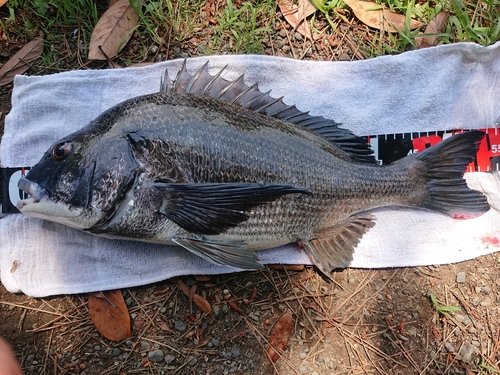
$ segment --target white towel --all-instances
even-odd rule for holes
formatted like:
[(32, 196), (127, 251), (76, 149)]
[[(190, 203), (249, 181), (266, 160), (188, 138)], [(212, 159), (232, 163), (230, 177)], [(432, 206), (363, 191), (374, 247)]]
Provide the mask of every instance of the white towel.
[[(466, 43), (437, 47), (355, 62), (315, 62), (265, 56), (248, 55), (199, 57), (187, 61), (188, 70), (193, 71), (208, 60), (212, 74), (227, 64), (225, 78), (230, 79), (244, 73), (247, 83), (259, 82), (261, 90), (271, 89), (274, 97), (284, 96), (286, 104), (296, 104), (299, 109), (336, 120), (360, 135), (494, 127), (500, 120), (500, 43), (487, 47)], [(215, 266), (179, 248), (100, 238), (60, 225), (12, 213), (0, 219), (0, 263), (1, 281), (8, 290), (38, 297), (50, 295), (78, 293), (143, 285), (183, 274), (209, 274), (233, 272), (232, 268)], [(0, 148), (0, 161), (3, 166), (29, 166), (35, 164), (53, 142), (83, 126), (106, 109), (128, 98), (157, 91), (165, 68), (174, 76), (183, 61), (176, 60), (139, 68), (92, 71), (74, 71), (39, 77), (16, 76), (12, 99), (12, 110), (6, 119), (5, 132)], [(470, 220), (455, 220), (435, 213), (412, 209), (385, 209), (376, 211), (376, 225), (363, 238), (355, 252), (352, 267), (370, 268), (427, 265), (457, 262), (495, 251), (500, 244), (500, 179), (497, 173), (468, 173), (469, 185), (486, 193), (493, 209), (481, 217)], [(293, 244), (277, 249), (258, 252), (262, 263), (309, 264), (309, 258)]]

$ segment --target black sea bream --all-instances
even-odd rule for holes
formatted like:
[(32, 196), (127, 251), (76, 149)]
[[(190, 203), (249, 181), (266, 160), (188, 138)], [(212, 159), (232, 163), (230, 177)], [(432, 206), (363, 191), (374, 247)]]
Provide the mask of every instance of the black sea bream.
[(327, 277), (333, 268), (347, 266), (360, 239), (374, 224), (376, 218), (367, 210), (387, 206), (417, 206), (455, 217), (475, 217), (487, 211), (489, 207), (484, 195), (468, 188), (463, 178), (464, 169), (474, 158), (484, 133), (476, 131), (456, 135), (420, 153), (409, 156), (388, 166), (377, 166), (366, 143), (331, 120), (308, 115), (244, 83), (242, 78), (229, 82), (218, 75), (210, 76), (206, 65), (193, 76), (183, 66), (175, 81), (165, 80), (159, 93), (132, 98), (106, 111), (85, 127), (55, 143), (19, 183), (19, 187), (31, 196), (17, 205), (24, 214), (61, 223), (95, 234), (109, 237), (178, 245), (212, 262), (242, 269), (262, 268), (254, 251), (297, 242)]

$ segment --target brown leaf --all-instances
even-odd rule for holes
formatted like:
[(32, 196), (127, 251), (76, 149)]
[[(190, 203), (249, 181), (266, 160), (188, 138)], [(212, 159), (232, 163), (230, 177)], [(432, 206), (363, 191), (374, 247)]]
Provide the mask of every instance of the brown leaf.
[(285, 350), (285, 348), (288, 342), (292, 332), (292, 328), (293, 324), (292, 319), (292, 315), (291, 311), (289, 311), (282, 315), (273, 327), (269, 341), (269, 346), (267, 352), (270, 362), (276, 362), (280, 357), (279, 353), (275, 349)]
[(131, 329), (130, 316), (121, 292), (120, 290), (113, 290), (89, 295), (88, 302), (89, 311), (92, 321), (99, 332), (105, 337), (110, 340), (117, 341), (121, 341), (127, 338), (131, 337)]
[(194, 294), (192, 299), (193, 301), (203, 313), (210, 313), (212, 310), (210, 303), (202, 296), (198, 294)]
[(268, 264), (267, 267), (271, 269), (281, 270), (300, 271), (304, 270), (304, 265), (293, 265), (275, 264)]
[(43, 38), (36, 38), (27, 44), (6, 62), (0, 69), (0, 86), (5, 85), (13, 81), (15, 75), (24, 73), (30, 66), (29, 64), (39, 58), (43, 50)]
[(6, 4), (7, 0), (0, 0), (0, 7)]
[(416, 37), (416, 44), (417, 48), (425, 48), (437, 45), (441, 37), (437, 36), (419, 36), (426, 34), (437, 34), (442, 33), (445, 31), (447, 23), (449, 16), (449, 12), (440, 12), (432, 19), (426, 27), (423, 33), (419, 33)]
[(195, 280), (196, 280), (200, 282), (206, 282), (211, 281), (212, 277), (212, 275), (194, 275)]
[[(110, 58), (116, 56), (121, 49), (126, 45), (132, 34), (134, 28), (138, 21), (138, 15), (128, 0), (120, 0), (106, 11), (99, 20), (92, 33), (89, 48), (89, 59), (94, 60), (107, 60), (106, 56)], [(104, 54), (100, 51), (99, 46), (104, 52)]]
[(302, 20), (297, 17), (299, 8), (294, 4), (293, 0), (279, 0), (278, 5), (283, 15), (286, 20), (293, 28), (295, 30), (308, 39), (312, 40), (312, 36), (309, 23), (307, 22), (302, 22)]
[[(392, 32), (397, 32), (404, 29), (406, 17), (405, 16), (386, 9), (377, 9), (381, 6), (373, 2), (357, 0), (343, 0), (351, 8), (358, 19), (365, 24), (376, 29)], [(424, 25), (424, 23), (411, 19), (410, 24), (410, 29), (412, 30)], [(370, 10), (374, 8), (376, 10)]]
[(191, 288), (186, 285), (185, 283), (180, 280), (178, 282), (180, 288), (186, 295), (190, 300), (192, 299), (194, 294), (196, 290), (197, 285), (195, 284), (191, 286)]
[(317, 9), (311, 1), (312, 0), (298, 0), (298, 9), (297, 18), (299, 21), (303, 21), (306, 22), (305, 19), (314, 13)]

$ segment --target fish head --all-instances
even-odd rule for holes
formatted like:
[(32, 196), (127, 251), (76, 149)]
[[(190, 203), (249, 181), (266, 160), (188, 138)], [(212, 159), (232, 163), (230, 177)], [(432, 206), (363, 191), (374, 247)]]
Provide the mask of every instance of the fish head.
[(88, 229), (95, 225), (104, 221), (114, 212), (117, 202), (121, 200), (126, 192), (133, 184), (138, 166), (126, 137), (115, 136), (89, 131), (75, 133), (57, 142), (47, 150), (39, 162), (18, 182), (18, 187), (26, 193), (29, 197), (17, 203), (17, 207), (22, 213), (35, 217), (64, 224), (79, 229)]

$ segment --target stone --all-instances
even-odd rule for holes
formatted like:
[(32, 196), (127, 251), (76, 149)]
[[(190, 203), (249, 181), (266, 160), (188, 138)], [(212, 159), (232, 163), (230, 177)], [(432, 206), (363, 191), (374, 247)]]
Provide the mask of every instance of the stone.
[(115, 347), (112, 352), (113, 356), (117, 357), (118, 356), (121, 354), (121, 350), (117, 347)]
[(472, 362), (479, 352), (478, 348), (471, 344), (472, 343), (464, 342), (456, 359), (460, 360), (466, 363), (468, 363)]
[(162, 350), (161, 349), (157, 349), (148, 353), (148, 359), (152, 362), (156, 363), (161, 362), (164, 358), (164, 354)]
[(186, 323), (180, 320), (176, 320), (174, 324), (175, 329), (179, 331), (179, 332), (183, 332), (186, 331), (187, 327)]
[(169, 354), (164, 357), (164, 358), (167, 365), (170, 365), (176, 358), (176, 357), (170, 354)]
[(149, 351), (151, 348), (151, 344), (147, 341), (141, 341), (140, 346), (140, 350), (143, 351)]
[(459, 283), (464, 283), (466, 279), (466, 275), (465, 272), (459, 272), (458, 274), (457, 272), (456, 278), (456, 282)]
[(231, 349), (231, 353), (234, 358), (239, 357), (241, 353), (240, 348), (238, 345), (233, 345)]
[(455, 351), (455, 349), (451, 343), (447, 342), (445, 342), (444, 346), (446, 350), (450, 353), (454, 353)]

